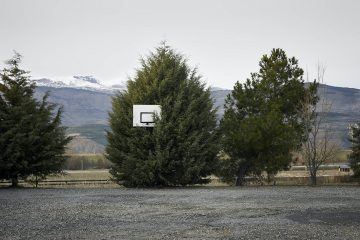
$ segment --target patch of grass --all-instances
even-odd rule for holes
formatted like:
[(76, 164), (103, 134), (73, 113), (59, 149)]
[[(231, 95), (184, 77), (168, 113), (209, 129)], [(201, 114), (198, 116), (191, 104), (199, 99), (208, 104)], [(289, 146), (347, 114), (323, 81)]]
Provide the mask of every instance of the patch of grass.
[(351, 153), (353, 151), (349, 150), (343, 150), (339, 151), (336, 155), (336, 158), (337, 162), (341, 162), (345, 163), (348, 162), (348, 157)]
[(85, 171), (77, 170), (65, 170), (63, 174), (55, 175), (54, 175), (47, 177), (47, 180), (57, 180), (61, 181), (74, 180), (109, 180), (111, 176), (108, 170), (83, 170)]

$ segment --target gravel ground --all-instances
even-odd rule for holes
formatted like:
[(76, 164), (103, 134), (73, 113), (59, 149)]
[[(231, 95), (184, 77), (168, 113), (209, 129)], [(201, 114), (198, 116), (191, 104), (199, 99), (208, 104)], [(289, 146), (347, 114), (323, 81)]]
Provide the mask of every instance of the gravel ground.
[(360, 239), (360, 187), (279, 187), (211, 188), (144, 189), (0, 189), (0, 239)]

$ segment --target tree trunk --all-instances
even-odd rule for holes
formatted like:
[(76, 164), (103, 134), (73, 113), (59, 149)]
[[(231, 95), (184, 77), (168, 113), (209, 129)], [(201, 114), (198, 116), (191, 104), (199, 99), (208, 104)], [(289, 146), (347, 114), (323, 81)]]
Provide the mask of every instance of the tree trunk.
[(18, 187), (18, 177), (16, 176), (17, 177), (13, 177), (11, 180), (11, 187)]
[(243, 186), (245, 182), (245, 179), (246, 167), (240, 167), (239, 171), (238, 172), (236, 181), (235, 185), (238, 186)]
[(272, 185), (275, 186), (276, 184), (275, 178), (275, 174), (269, 173), (267, 173), (267, 181), (268, 185), (270, 185), (272, 181)]
[(317, 184), (317, 179), (316, 172), (312, 173), (310, 176), (311, 184), (312, 186), (316, 186)]

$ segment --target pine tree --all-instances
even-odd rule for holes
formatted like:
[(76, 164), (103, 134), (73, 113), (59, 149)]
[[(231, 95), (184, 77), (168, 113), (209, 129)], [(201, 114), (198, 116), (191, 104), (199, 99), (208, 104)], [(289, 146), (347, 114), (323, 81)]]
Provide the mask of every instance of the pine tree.
[[(108, 134), (107, 158), (114, 163), (111, 172), (115, 179), (122, 182), (126, 187), (151, 186), (173, 186), (195, 184), (206, 182), (206, 177), (213, 172), (216, 164), (216, 156), (218, 152), (217, 142), (216, 119), (215, 112), (209, 90), (206, 90), (196, 71), (189, 68), (185, 59), (165, 44), (156, 49), (149, 57), (141, 60), (141, 68), (137, 70), (135, 77), (127, 82), (127, 90), (119, 93), (113, 99), (113, 107), (110, 116), (110, 122), (111, 130)], [(157, 118), (155, 128), (132, 127), (132, 110), (133, 104), (156, 104), (161, 105), (161, 118)]]
[(48, 94), (43, 97), (42, 101), (37, 101), (34, 97), (35, 86), (30, 80), (27, 72), (19, 68), (21, 57), (17, 52), (14, 57), (7, 62), (8, 68), (3, 69), (1, 74), (0, 91), (0, 179), (7, 179), (12, 181), (12, 185), (16, 186), (19, 179), (24, 179), (32, 175), (38, 178), (43, 178), (48, 174), (60, 172), (65, 159), (63, 155), (65, 150), (65, 146), (70, 140), (65, 134), (65, 128), (61, 126), (61, 118), (62, 108), (57, 109), (53, 117), (56, 105), (47, 102)]
[(360, 178), (360, 129), (359, 124), (353, 124), (355, 125), (351, 126), (351, 134), (350, 141), (352, 144), (352, 148), (351, 146), (352, 152), (349, 157), (350, 165), (354, 173), (354, 177)]
[(304, 137), (304, 125), (301, 119), (301, 113), (302, 105), (306, 91), (302, 77), (304, 72), (298, 65), (298, 61), (294, 58), (288, 58), (283, 50), (279, 49), (273, 49), (270, 56), (264, 55), (259, 63), (260, 69), (258, 73), (252, 73), (250, 78), (243, 84), (237, 82), (233, 90), (226, 100), (224, 117), (221, 123), (221, 127), (223, 135), (222, 142), (223, 149), (226, 156), (222, 162), (223, 167), (219, 174), (223, 176), (225, 180), (232, 180), (236, 178), (236, 185), (242, 185), (244, 182), (244, 177), (251, 174), (260, 176), (263, 171), (266, 172), (269, 180), (280, 170), (286, 168), (292, 160), (291, 151), (295, 150), (299, 148)]

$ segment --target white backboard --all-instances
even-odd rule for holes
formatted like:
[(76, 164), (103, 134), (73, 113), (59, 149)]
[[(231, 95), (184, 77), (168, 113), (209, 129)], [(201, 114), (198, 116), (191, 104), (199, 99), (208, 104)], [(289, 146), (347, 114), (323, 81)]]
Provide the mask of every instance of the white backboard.
[(159, 118), (161, 115), (161, 106), (159, 105), (133, 105), (133, 126), (136, 127), (154, 127), (155, 123), (154, 122), (154, 117), (155, 113)]

